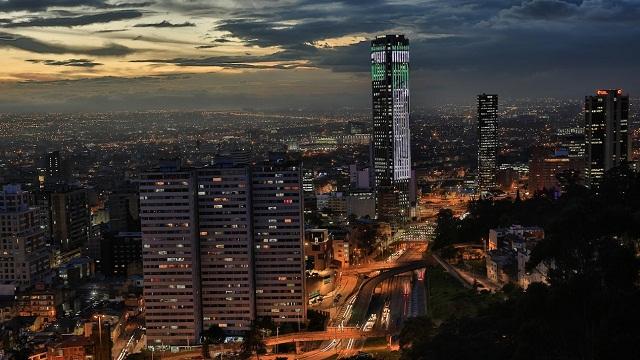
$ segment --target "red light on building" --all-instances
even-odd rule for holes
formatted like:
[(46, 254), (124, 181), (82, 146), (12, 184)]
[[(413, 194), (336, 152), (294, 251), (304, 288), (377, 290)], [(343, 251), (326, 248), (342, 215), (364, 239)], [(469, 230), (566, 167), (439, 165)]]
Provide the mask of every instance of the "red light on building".
[(603, 96), (608, 95), (608, 91), (606, 90), (597, 90), (596, 94), (600, 96), (600, 95)]
[(622, 89), (618, 89), (617, 92), (618, 95), (622, 95), (623, 92)]

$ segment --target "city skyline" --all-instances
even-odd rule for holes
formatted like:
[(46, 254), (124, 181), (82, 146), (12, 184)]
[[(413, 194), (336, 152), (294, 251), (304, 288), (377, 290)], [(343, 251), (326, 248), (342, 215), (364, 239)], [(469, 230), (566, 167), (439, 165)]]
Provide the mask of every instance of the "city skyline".
[(517, 359), (638, 359), (640, 279), (640, 124), (637, 67), (640, 3), (636, 0), (120, 0), (0, 0), (0, 50), (6, 61), (0, 72), (0, 339), (0, 360), (153, 360), (264, 359), (312, 360)]
[[(538, 0), (477, 2), (471, 1), (372, 1), (365, 5), (347, 1), (312, 2), (304, 0), (219, 2), (214, 6), (205, 1), (192, 2), (169, 0), (119, 2), (103, 0), (23, 1), (1, 1), (0, 48), (6, 65), (0, 71), (1, 84), (0, 111), (95, 111), (156, 109), (321, 108), (328, 102), (338, 107), (367, 108), (370, 101), (366, 95), (368, 72), (365, 54), (370, 40), (383, 33), (403, 33), (412, 40), (413, 106), (429, 106), (445, 102), (472, 104), (475, 94), (483, 92), (506, 94), (513, 97), (545, 97), (578, 98), (599, 88), (621, 88), (633, 95), (639, 87), (639, 79), (628, 75), (638, 71), (633, 59), (640, 51), (633, 39), (637, 36), (640, 5), (629, 1), (582, 1)], [(592, 71), (605, 63), (613, 70), (606, 72)]]

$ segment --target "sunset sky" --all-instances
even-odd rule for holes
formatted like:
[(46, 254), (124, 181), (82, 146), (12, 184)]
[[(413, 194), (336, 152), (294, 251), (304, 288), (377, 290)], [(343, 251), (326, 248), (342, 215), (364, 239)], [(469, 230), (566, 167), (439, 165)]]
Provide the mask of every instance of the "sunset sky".
[(333, 1), (321, 0), (0, 0), (0, 111), (45, 111), (169, 109), (303, 108), (314, 109), (348, 107), (367, 108), (370, 96), (368, 40), (383, 33), (405, 33), (411, 40), (411, 85), (413, 106), (428, 106), (446, 102), (470, 103), (477, 92), (496, 92), (510, 98), (554, 96), (577, 99), (599, 87), (622, 87), (633, 96), (640, 92), (640, 0), (432, 0), (428, 1), (376, 0)]

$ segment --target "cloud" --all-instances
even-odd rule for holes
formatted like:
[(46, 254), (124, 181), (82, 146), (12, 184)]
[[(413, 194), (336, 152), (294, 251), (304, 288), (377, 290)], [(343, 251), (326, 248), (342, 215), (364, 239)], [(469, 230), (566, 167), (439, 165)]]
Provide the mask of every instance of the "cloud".
[(579, 5), (560, 0), (532, 0), (528, 1), (525, 1), (520, 5), (512, 7), (506, 10), (501, 11), (500, 16), (504, 18), (539, 20), (553, 20), (565, 18), (573, 16), (577, 14), (579, 9)]
[(47, 60), (33, 59), (29, 59), (28, 62), (34, 63), (38, 63), (50, 66), (63, 66), (80, 67), (91, 68), (97, 66), (104, 65), (89, 59), (79, 59), (57, 60)]
[[(145, 53), (148, 58), (134, 58), (140, 66), (126, 65), (142, 74), (153, 72), (154, 67), (143, 64), (173, 64), (176, 72), (188, 71), (188, 67), (247, 69), (282, 69), (288, 71), (229, 71), (247, 81), (264, 82), (273, 72), (285, 76), (320, 73), (327, 79), (352, 76), (362, 80), (358, 88), (346, 81), (336, 90), (364, 95), (360, 98), (366, 101), (369, 90), (366, 85), (369, 68), (369, 39), (383, 33), (405, 33), (411, 40), (412, 96), (426, 102), (470, 98), (478, 91), (494, 91), (511, 95), (582, 94), (582, 89), (600, 82), (602, 86), (637, 86), (637, 59), (640, 54), (640, 0), (431, 0), (425, 1), (391, 0), (154, 0), (150, 10), (167, 17), (129, 21), (124, 24), (112, 24), (99, 37), (123, 43), (132, 39), (153, 43), (152, 50)], [(77, 57), (95, 57), (89, 51), (99, 51), (88, 42), (83, 46), (53, 44), (33, 38), (7, 39), (0, 34), (0, 45), (53, 54), (73, 54)], [(181, 19), (194, 19), (193, 38), (181, 32), (166, 32), (168, 39), (140, 36), (133, 24), (157, 22), (154, 27), (172, 27)], [(115, 7), (122, 5), (110, 0), (108, 5), (95, 1), (91, 8), (69, 9), (69, 13), (44, 13), (21, 17), (26, 21), (101, 13), (109, 5)], [(23, 3), (50, 3), (54, 1), (27, 0)], [(4, 15), (5, 24), (20, 21)], [(103, 46), (114, 53), (118, 45)], [(120, 49), (125, 55), (135, 50)], [(14, 5), (24, 0), (10, 0)], [(291, 102), (301, 97), (293, 94)], [(232, 42), (233, 47), (223, 45)]]
[(142, 12), (135, 10), (119, 10), (117, 11), (113, 11), (86, 15), (67, 17), (37, 17), (22, 21), (16, 21), (4, 24), (1, 26), (7, 28), (30, 27), (71, 27), (102, 23), (107, 23), (115, 21), (126, 20), (142, 17)]
[(134, 27), (145, 27), (166, 28), (190, 27), (195, 27), (195, 24), (190, 22), (178, 23), (172, 23), (166, 20), (164, 20), (158, 23), (143, 23), (134, 25)]
[(52, 7), (77, 7), (84, 6), (98, 8), (130, 8), (145, 7), (153, 5), (155, 3), (150, 1), (140, 2), (128, 2), (110, 3), (103, 0), (0, 0), (0, 12), (8, 12), (23, 11), (34, 12), (47, 10)]
[(105, 6), (105, 0), (53, 0), (55, 1), (47, 0), (4, 0), (0, 2), (0, 11), (4, 12), (21, 11), (39, 11), (46, 10), (50, 7), (70, 7), (85, 6), (100, 7)]
[(135, 50), (118, 44), (109, 44), (103, 47), (95, 47), (91, 48), (85, 47), (77, 47), (48, 43), (29, 37), (0, 32), (0, 48), (12, 48), (36, 53), (47, 54), (77, 54), (99, 56), (122, 56), (132, 54)]

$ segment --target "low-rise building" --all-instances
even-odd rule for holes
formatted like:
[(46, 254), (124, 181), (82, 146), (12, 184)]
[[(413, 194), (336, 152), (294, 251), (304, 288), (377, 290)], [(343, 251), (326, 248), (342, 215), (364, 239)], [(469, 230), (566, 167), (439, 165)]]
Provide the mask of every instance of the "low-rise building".
[(331, 240), (327, 229), (313, 229), (305, 231), (305, 239), (304, 252), (306, 268), (307, 271), (320, 271), (325, 270), (330, 263), (331, 255)]
[(538, 227), (525, 227), (518, 225), (513, 225), (509, 228), (491, 229), (487, 245), (486, 264), (487, 278), (497, 284), (513, 283), (523, 288), (527, 288), (532, 282), (547, 282), (548, 272), (553, 265), (546, 263), (540, 263), (533, 269), (527, 269), (527, 263), (535, 246), (544, 238), (544, 230)]
[(526, 227), (519, 225), (513, 225), (507, 228), (502, 228), (490, 229), (487, 245), (487, 251), (495, 250), (499, 248), (507, 247), (511, 245), (512, 240), (520, 238), (525, 240), (530, 239), (540, 240), (544, 238), (544, 230), (539, 227)]
[(335, 263), (338, 263), (339, 268), (345, 268), (349, 267), (350, 263), (349, 259), (350, 257), (350, 249), (349, 242), (344, 239), (332, 239), (332, 247), (333, 259)]
[(30, 316), (38, 317), (42, 318), (43, 322), (47, 323), (55, 321), (56, 317), (56, 308), (55, 293), (48, 291), (33, 291), (16, 296), (18, 300), (17, 305), (17, 311), (19, 316), (29, 317)]

